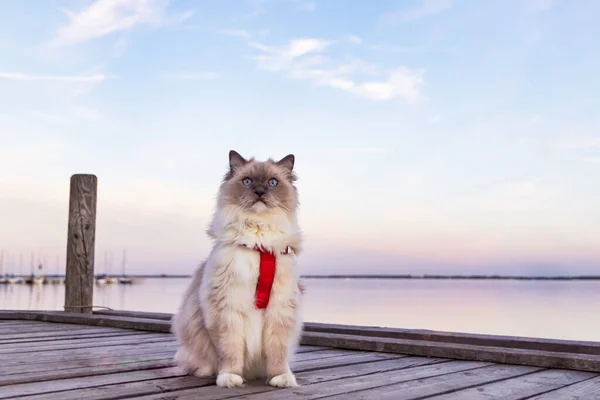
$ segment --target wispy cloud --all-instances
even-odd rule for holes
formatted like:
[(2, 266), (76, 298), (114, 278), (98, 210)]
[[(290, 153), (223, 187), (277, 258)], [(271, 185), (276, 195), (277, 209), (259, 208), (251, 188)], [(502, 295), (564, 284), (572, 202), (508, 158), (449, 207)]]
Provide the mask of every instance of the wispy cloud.
[(75, 82), (101, 82), (109, 78), (103, 74), (79, 75), (42, 75), (13, 72), (0, 72), (0, 79), (3, 79), (19, 81), (52, 81)]
[(160, 77), (165, 80), (206, 80), (215, 79), (219, 77), (218, 73), (210, 71), (199, 71), (201, 72), (181, 73), (165, 74)]
[(58, 31), (51, 44), (55, 46), (67, 46), (79, 44), (90, 40), (97, 39), (115, 32), (130, 30), (138, 25), (158, 26), (170, 22), (180, 22), (192, 16), (192, 11), (188, 11), (180, 15), (166, 16), (166, 9), (170, 0), (97, 0), (77, 13), (69, 10), (64, 11), (70, 22)]
[[(336, 42), (317, 38), (304, 38), (292, 40), (284, 46), (269, 46), (255, 42), (249, 44), (260, 52), (255, 57), (259, 69), (267, 71), (281, 73), (292, 79), (308, 81), (319, 86), (326, 86), (351, 93), (359, 97), (375, 101), (382, 101), (401, 98), (410, 103), (415, 103), (423, 99), (420, 89), (423, 82), (423, 70), (414, 70), (401, 66), (394, 69), (383, 71), (372, 65), (356, 60), (337, 61), (327, 56), (324, 52)], [(374, 79), (366, 79), (363, 75), (372, 75)], [(359, 81), (358, 75), (362, 77)]]
[(454, 0), (421, 0), (415, 6), (386, 13), (381, 18), (381, 23), (391, 24), (396, 23), (409, 22), (421, 19), (430, 15), (437, 14), (451, 9), (454, 5)]
[(370, 45), (366, 48), (373, 51), (378, 51), (388, 53), (433, 53), (431, 52), (440, 53), (456, 53), (456, 49), (449, 47), (434, 47), (419, 45), (397, 45), (382, 43), (378, 43), (376, 44)]

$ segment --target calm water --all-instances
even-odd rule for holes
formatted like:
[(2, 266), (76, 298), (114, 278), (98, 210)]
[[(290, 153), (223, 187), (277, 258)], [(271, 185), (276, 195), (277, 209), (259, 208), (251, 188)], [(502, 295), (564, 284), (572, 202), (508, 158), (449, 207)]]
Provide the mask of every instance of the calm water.
[[(377, 326), (431, 329), (438, 330), (600, 341), (600, 282), (498, 281), (398, 280), (326, 280), (307, 280), (305, 321)], [(188, 279), (147, 279), (132, 285), (95, 286), (95, 305), (119, 309), (162, 312), (174, 312)], [(0, 290), (0, 309), (34, 309), (61, 310), (64, 302), (64, 285), (29, 286), (25, 285), (1, 285)]]

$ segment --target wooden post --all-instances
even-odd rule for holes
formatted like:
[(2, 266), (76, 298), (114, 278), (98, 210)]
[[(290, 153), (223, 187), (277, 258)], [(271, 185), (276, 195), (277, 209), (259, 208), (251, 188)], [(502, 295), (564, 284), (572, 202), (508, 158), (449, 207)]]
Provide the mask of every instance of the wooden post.
[(94, 275), (95, 234), (97, 193), (97, 179), (96, 175), (80, 174), (71, 176), (70, 189), (66, 268), (65, 287), (65, 311), (72, 312), (91, 313), (93, 301)]

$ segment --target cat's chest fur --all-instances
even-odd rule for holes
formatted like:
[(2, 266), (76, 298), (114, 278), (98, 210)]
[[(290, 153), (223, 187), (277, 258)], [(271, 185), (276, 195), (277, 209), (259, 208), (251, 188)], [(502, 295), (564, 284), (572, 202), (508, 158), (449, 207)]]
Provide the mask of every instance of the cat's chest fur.
[(281, 212), (276, 212), (260, 215), (239, 213), (231, 216), (226, 211), (221, 213), (215, 217), (208, 233), (219, 243), (223, 245), (232, 245), (245, 247), (249, 249), (253, 249), (257, 247), (278, 254), (284, 252), (286, 248), (296, 242), (299, 234), (297, 224), (295, 220), (290, 220), (286, 214)]

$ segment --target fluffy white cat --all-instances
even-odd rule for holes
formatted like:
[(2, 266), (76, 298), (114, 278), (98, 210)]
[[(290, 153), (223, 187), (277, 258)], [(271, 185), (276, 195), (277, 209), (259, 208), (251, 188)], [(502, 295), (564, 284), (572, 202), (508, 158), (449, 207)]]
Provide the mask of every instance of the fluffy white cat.
[[(233, 150), (229, 154), (229, 170), (224, 178), (219, 191), (216, 209), (208, 233), (215, 242), (209, 256), (197, 269), (184, 295), (180, 306), (172, 321), (172, 330), (181, 344), (174, 359), (186, 372), (201, 377), (217, 376), (216, 382), (219, 387), (240, 387), (247, 380), (266, 378), (267, 384), (277, 387), (294, 387), (298, 385), (289, 365), (302, 332), (301, 300), (303, 289), (296, 266), (296, 259), (301, 249), (301, 235), (296, 216), (298, 199), (293, 170), (295, 159), (291, 154), (276, 162), (270, 159), (262, 162), (251, 159), (247, 160)], [(275, 264), (274, 276), (269, 276), (267, 265), (269, 257)]]

